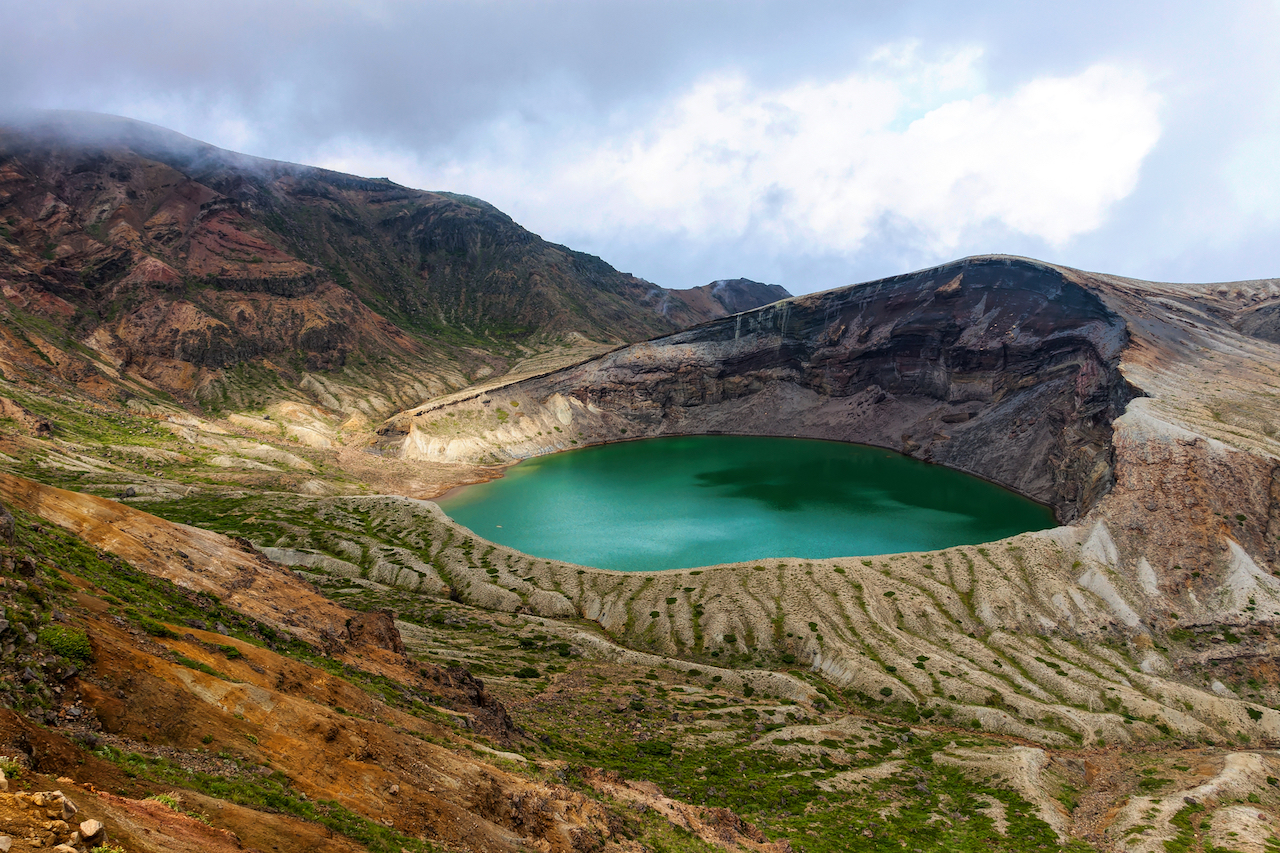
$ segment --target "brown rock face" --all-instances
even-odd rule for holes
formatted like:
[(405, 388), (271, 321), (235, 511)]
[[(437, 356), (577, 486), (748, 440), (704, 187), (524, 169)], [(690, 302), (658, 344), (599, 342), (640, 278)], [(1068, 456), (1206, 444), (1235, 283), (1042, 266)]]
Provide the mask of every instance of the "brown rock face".
[(355, 645), (369, 645), (398, 654), (404, 653), (405, 648), (401, 635), (395, 625), (393, 614), (386, 609), (358, 614), (352, 617), (347, 627), (348, 638)]
[(790, 298), (791, 294), (781, 286), (756, 282), (748, 279), (718, 280), (699, 287), (674, 292), (675, 296), (708, 319), (714, 319), (751, 310), (784, 299)]

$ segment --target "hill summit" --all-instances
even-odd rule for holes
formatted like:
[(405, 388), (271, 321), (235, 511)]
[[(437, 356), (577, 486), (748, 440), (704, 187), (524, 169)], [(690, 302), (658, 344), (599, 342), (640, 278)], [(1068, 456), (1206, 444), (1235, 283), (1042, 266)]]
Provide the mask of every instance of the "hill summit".
[(394, 183), (230, 152), (150, 124), (99, 114), (48, 111), (0, 126), (0, 285), (12, 306), (75, 340), (84, 349), (57, 361), (62, 379), (146, 395), (157, 390), (210, 405), (252, 405), (255, 395), (226, 371), (247, 364), (259, 374), (256, 382), (298, 388), (307, 374), (324, 374), (353, 387), (377, 387), (391, 402), (373, 406), (380, 414), (506, 368), (511, 359), (556, 342), (585, 340), (613, 344), (643, 339), (783, 298), (785, 289), (739, 280), (684, 291), (670, 290), (616, 270), (599, 258), (546, 242), (485, 201), (452, 193), (415, 190)]

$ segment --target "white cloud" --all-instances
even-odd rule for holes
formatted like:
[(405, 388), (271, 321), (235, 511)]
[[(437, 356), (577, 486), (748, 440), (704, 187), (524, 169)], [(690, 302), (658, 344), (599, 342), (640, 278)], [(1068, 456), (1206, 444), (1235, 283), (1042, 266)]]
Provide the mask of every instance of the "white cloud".
[(1143, 160), (1160, 138), (1159, 99), (1142, 74), (1101, 63), (1073, 76), (1034, 79), (1005, 94), (981, 92), (980, 51), (969, 49), (928, 63), (909, 44), (876, 52), (866, 71), (830, 81), (810, 81), (775, 89), (756, 88), (741, 74), (708, 76), (648, 113), (618, 112), (607, 123), (533, 122), (513, 113), (489, 124), (461, 154), (435, 160), (431, 152), (392, 152), (350, 140), (316, 153), (316, 161), (331, 168), (388, 174), (399, 181), (466, 192), (492, 201), (529, 228), (556, 239), (600, 245), (644, 234), (643, 243), (760, 240), (777, 252), (801, 251), (853, 256), (889, 222), (922, 240), (922, 254), (949, 257), (984, 233), (1015, 233), (1058, 247), (1101, 226), (1111, 205), (1133, 192)]

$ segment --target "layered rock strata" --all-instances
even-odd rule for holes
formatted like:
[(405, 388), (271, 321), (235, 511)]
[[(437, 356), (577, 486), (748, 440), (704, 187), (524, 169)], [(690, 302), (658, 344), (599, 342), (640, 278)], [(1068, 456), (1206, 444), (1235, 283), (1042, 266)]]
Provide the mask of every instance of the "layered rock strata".
[(474, 410), (507, 407), (503, 425), (489, 434), (446, 436), (438, 428), (440, 408), (429, 404), (393, 420), (383, 429), (384, 441), (398, 441), (401, 456), (428, 459), (520, 458), (582, 443), (661, 435), (723, 433), (800, 436), (875, 444), (979, 475), (1054, 506), (1064, 522), (1086, 512), (1114, 483), (1110, 425), (1136, 393), (1117, 369), (1128, 337), (1124, 321), (1096, 295), (1056, 270), (1016, 259), (986, 257), (867, 284), (789, 300), (619, 350), (587, 363), (453, 405)]

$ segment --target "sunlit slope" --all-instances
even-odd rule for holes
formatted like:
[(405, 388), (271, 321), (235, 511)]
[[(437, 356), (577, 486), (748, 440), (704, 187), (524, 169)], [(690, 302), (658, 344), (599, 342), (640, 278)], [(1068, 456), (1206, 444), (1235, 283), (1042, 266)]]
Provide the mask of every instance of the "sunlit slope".
[[(1276, 685), (1243, 686), (1254, 655), (1269, 647), (1274, 617), (1280, 613), (1280, 583), (1261, 576), (1250, 594), (1254, 602), (1224, 643), (1222, 627), (1149, 630), (1146, 618), (1161, 595), (1117, 571), (1115, 548), (1104, 522), (1087, 529), (1058, 528), (985, 545), (871, 559), (791, 560), (655, 573), (606, 572), (534, 558), (487, 542), (448, 520), (432, 503), (388, 497), (301, 500), (288, 509), (268, 497), (204, 510), (197, 500), (152, 506), (156, 512), (249, 535), (273, 559), (293, 565), (327, 588), (386, 587), (390, 606), (408, 606), (416, 596), (454, 598), (491, 610), (591, 619), (622, 644), (642, 653), (674, 658), (691, 667), (715, 666), (727, 682), (785, 696), (796, 689), (776, 670), (818, 674), (843, 701), (914, 720), (937, 718), (1062, 746), (1191, 737), (1218, 740), (1274, 737), (1280, 730)], [(1205, 580), (1205, 596), (1230, 593), (1232, 567), (1223, 567), (1225, 577)]]

